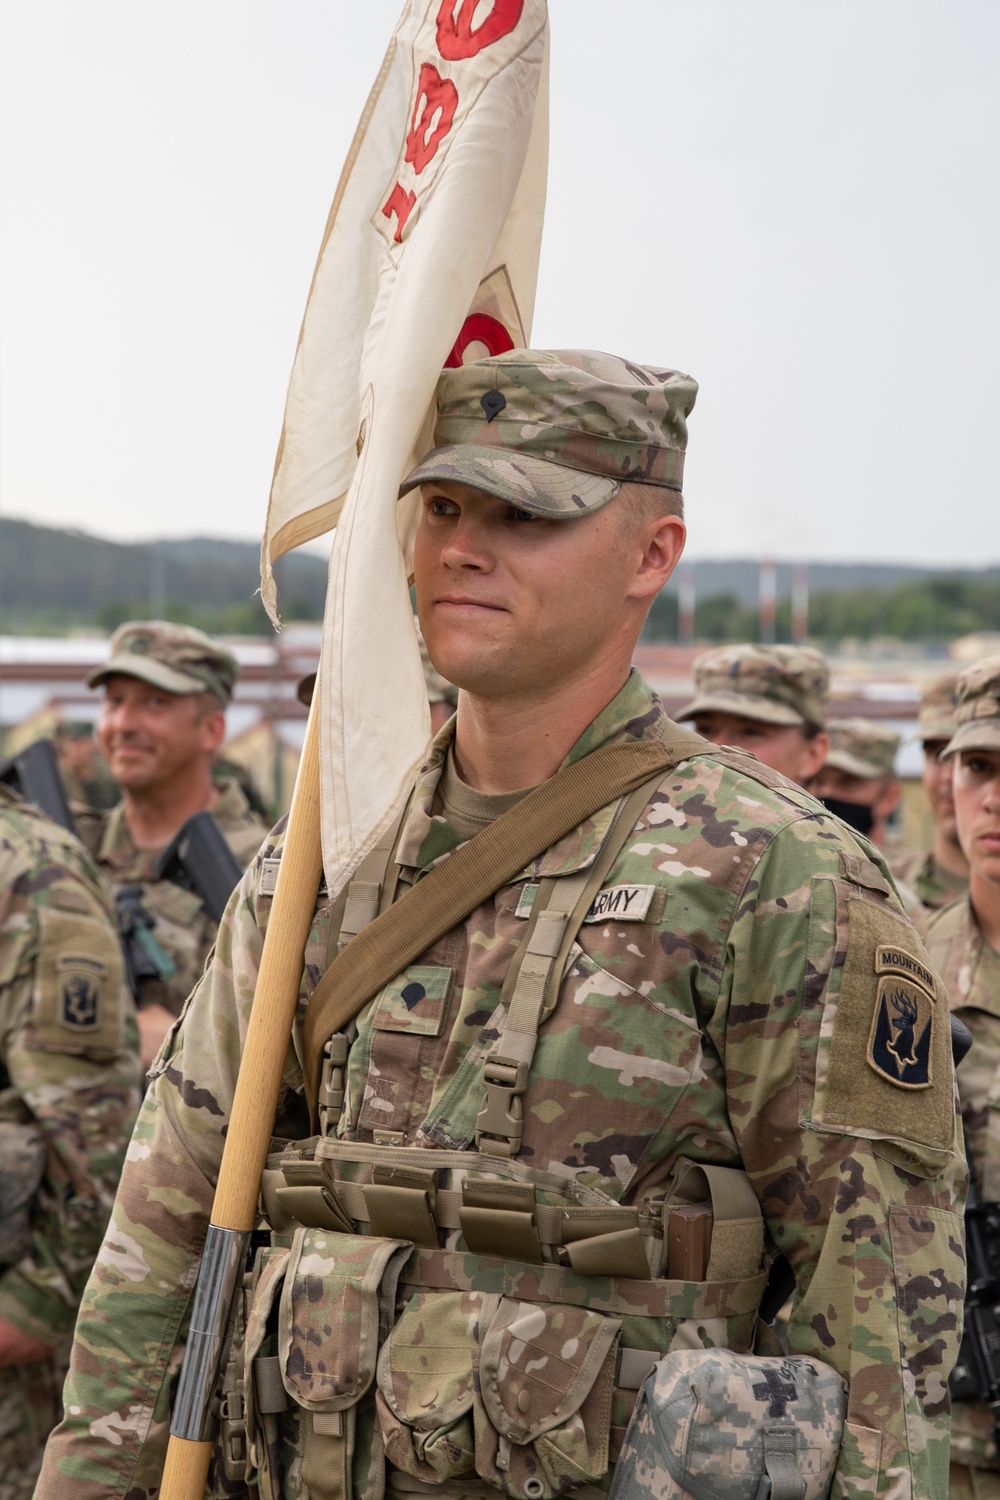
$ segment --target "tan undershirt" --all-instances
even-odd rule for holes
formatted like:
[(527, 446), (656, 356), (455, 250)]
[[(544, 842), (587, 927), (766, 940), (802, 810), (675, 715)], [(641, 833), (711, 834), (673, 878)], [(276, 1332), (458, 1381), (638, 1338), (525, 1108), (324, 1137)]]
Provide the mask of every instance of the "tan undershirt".
[(526, 788), (503, 794), (488, 794), (472, 788), (462, 781), (455, 766), (453, 755), (450, 750), (438, 785), (435, 811), (445, 818), (464, 841), (471, 838), (523, 799), (532, 788)]

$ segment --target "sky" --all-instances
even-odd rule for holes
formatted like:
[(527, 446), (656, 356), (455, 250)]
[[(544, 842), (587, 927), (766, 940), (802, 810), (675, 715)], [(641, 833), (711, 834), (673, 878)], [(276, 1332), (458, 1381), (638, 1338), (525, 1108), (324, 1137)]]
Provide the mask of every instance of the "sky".
[[(551, 0), (551, 139), (548, 201), (532, 343), (541, 347), (593, 347), (692, 372), (700, 384), (685, 475), (691, 554), (986, 566), (1000, 561), (1000, 378), (999, 9), (994, 0), (617, 0)], [(402, 3), (398, 0), (0, 0), (0, 513), (124, 540), (197, 535), (260, 538), (289, 372), (312, 269), (342, 160)]]

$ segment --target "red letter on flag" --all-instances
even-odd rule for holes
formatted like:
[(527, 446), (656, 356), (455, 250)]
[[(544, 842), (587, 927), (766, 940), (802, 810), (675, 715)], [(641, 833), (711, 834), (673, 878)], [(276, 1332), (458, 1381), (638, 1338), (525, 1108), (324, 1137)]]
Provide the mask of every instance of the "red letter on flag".
[(457, 368), (462, 364), (465, 351), (471, 343), (478, 342), (484, 344), (491, 358), (514, 348), (513, 341), (507, 329), (500, 321), (485, 313), (472, 313), (465, 319), (457, 339), (444, 364), (444, 368)]
[(397, 243), (401, 241), (403, 230), (415, 202), (415, 192), (404, 190), (397, 180), (382, 210), (383, 215), (389, 219), (394, 213), (398, 222), (393, 238)]
[(478, 0), (462, 0), (456, 12), (455, 0), (444, 0), (438, 12), (436, 30), (437, 44), (442, 57), (450, 61), (471, 57), (512, 31), (519, 21), (523, 7), (523, 0), (494, 0), (493, 9), (478, 27), (473, 30), (472, 23)]
[(436, 153), (439, 144), (451, 128), (459, 99), (457, 88), (451, 80), (443, 78), (433, 64), (423, 63), (420, 69), (416, 99), (409, 133), (406, 140), (405, 161), (412, 163), (415, 173), (419, 174)]

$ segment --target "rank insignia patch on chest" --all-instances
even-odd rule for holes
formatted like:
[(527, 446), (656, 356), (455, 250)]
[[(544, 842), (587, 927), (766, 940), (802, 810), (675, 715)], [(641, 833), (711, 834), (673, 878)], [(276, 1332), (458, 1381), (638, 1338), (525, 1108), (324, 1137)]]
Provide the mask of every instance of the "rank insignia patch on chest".
[(932, 997), (922, 986), (899, 974), (886, 974), (879, 982), (868, 1047), (868, 1061), (875, 1071), (895, 1086), (907, 1089), (922, 1089), (932, 1086), (931, 1061), (935, 1006)]
[(61, 1019), (64, 1026), (77, 1031), (88, 1031), (97, 1028), (99, 1018), (100, 986), (93, 976), (85, 972), (64, 973), (61, 978)]

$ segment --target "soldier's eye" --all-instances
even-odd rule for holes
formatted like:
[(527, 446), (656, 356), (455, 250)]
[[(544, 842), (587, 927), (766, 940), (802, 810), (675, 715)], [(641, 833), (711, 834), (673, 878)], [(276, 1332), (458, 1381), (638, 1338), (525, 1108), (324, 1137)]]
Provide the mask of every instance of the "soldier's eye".
[(539, 519), (534, 513), (518, 507), (513, 507), (511, 513), (514, 520), (520, 522), (533, 522)]

